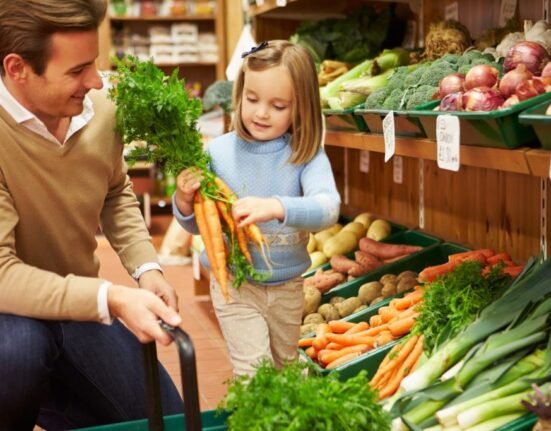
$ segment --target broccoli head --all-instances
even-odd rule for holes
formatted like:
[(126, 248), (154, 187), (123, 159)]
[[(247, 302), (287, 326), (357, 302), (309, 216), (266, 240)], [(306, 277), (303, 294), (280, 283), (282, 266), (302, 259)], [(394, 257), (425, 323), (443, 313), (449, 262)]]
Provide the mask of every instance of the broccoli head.
[(225, 112), (230, 112), (232, 109), (232, 101), (233, 81), (218, 80), (213, 83), (205, 90), (202, 101), (203, 111), (206, 112), (211, 110), (218, 106)]
[(449, 53), (450, 54), (446, 54), (439, 60), (446, 62), (450, 64), (457, 64), (457, 63), (460, 57), (461, 59), (461, 55), (457, 54), (453, 54)]
[(456, 72), (457, 68), (446, 62), (440, 62), (432, 65), (428, 69), (424, 71), (418, 83), (421, 85), (429, 85), (433, 87), (438, 87), (439, 83), (441, 79), (448, 75)]
[(402, 106), (403, 101), (404, 91), (401, 89), (394, 89), (390, 94), (383, 103), (383, 109), (393, 110), (397, 110), (402, 109), (403, 105)]
[(418, 67), (407, 75), (404, 80), (404, 86), (405, 88), (419, 84), (420, 79), (424, 72), (429, 69), (430, 65), (430, 64), (426, 63), (428, 64), (423, 64)]
[(387, 84), (387, 88), (390, 88), (391, 91), (397, 88), (403, 88), (404, 84), (405, 77), (409, 74), (409, 68), (406, 66), (402, 66), (394, 69), (394, 71), (390, 77)]
[(364, 109), (381, 109), (385, 100), (391, 91), (388, 87), (384, 87), (371, 93), (367, 98), (364, 105)]
[(466, 52), (461, 56), (460, 56), (457, 62), (457, 66), (459, 67), (470, 64), (474, 61), (480, 59), (485, 58), (484, 54), (481, 52), (477, 50), (471, 50)]
[(418, 106), (426, 103), (431, 101), (434, 95), (437, 90), (437, 86), (427, 85), (421, 85), (408, 95), (406, 100), (405, 107), (407, 110), (411, 110)]

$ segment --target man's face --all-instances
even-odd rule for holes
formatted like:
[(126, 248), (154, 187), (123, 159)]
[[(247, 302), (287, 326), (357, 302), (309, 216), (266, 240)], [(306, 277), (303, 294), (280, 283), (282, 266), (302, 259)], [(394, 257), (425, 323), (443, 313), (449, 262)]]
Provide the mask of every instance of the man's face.
[(103, 84), (95, 65), (95, 61), (98, 55), (98, 35), (96, 30), (79, 32), (57, 33), (52, 36), (51, 41), (50, 55), (43, 75), (36, 75), (29, 67), (28, 79), (23, 87), (22, 104), (44, 122), (77, 115), (82, 112), (84, 97), (91, 88), (101, 89)]

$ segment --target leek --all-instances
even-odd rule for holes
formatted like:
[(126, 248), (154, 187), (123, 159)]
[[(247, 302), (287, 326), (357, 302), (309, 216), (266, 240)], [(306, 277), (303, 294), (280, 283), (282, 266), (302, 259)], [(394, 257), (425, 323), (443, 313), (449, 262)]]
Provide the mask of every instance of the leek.
[(325, 86), (320, 89), (320, 95), (323, 103), (325, 104), (329, 97), (336, 97), (341, 88), (342, 83), (352, 79), (355, 79), (368, 74), (371, 68), (373, 63), (373, 59), (369, 59), (360, 63), (354, 67)]
[(456, 337), (450, 340), (431, 357), (428, 361), (402, 381), (401, 386), (402, 391), (406, 393), (422, 389), (438, 379), (442, 374), (460, 360), (472, 346), (512, 322), (517, 315), (530, 303), (538, 300), (551, 291), (551, 261), (547, 260), (543, 261), (532, 259), (527, 265), (527, 269), (515, 280), (502, 296), (483, 310), (478, 318)]
[[(468, 429), (470, 431), (482, 431), (495, 430), (512, 421), (515, 420), (524, 415), (524, 413), (515, 413), (513, 414), (503, 415), (481, 423)], [(449, 429), (446, 427), (446, 431)]]

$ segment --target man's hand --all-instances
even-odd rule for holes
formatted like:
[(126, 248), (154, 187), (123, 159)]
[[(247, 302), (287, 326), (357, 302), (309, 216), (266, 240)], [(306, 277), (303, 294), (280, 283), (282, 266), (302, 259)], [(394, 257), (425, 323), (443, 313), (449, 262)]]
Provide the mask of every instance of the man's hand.
[(143, 273), (140, 277), (138, 283), (140, 288), (150, 291), (162, 299), (165, 304), (177, 311), (178, 311), (178, 299), (175, 291), (165, 278), (161, 272), (157, 270), (150, 270)]
[(108, 305), (111, 316), (119, 318), (128, 328), (138, 338), (140, 342), (145, 343), (155, 340), (164, 345), (168, 345), (172, 342), (172, 338), (160, 328), (158, 320), (161, 319), (171, 326), (177, 326), (181, 324), (181, 318), (174, 308), (170, 307), (159, 297), (149, 290), (132, 288), (120, 285), (110, 285), (108, 292)]

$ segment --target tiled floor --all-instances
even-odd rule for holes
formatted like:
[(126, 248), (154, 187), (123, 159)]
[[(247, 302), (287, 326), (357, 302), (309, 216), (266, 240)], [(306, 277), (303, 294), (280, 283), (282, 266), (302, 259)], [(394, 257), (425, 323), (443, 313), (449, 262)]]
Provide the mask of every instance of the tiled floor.
[[(194, 296), (191, 265), (163, 266), (167, 279), (177, 291), (179, 298), (179, 308), (183, 321), (182, 328), (191, 336), (196, 352), (198, 381), (199, 385), (200, 406), (202, 411), (214, 409), (226, 393), (226, 387), (225, 382), (233, 375), (227, 351), (208, 296)], [(99, 244), (97, 252), (101, 262), (100, 276), (116, 283), (132, 283), (131, 279), (120, 263), (117, 256), (108, 243), (104, 238), (98, 237)], [(157, 350), (159, 358), (170, 374), (181, 392), (181, 376), (177, 351), (173, 345), (166, 347), (158, 344)], [(155, 244), (158, 248), (168, 225), (171, 220), (170, 216), (154, 216), (150, 230)]]

